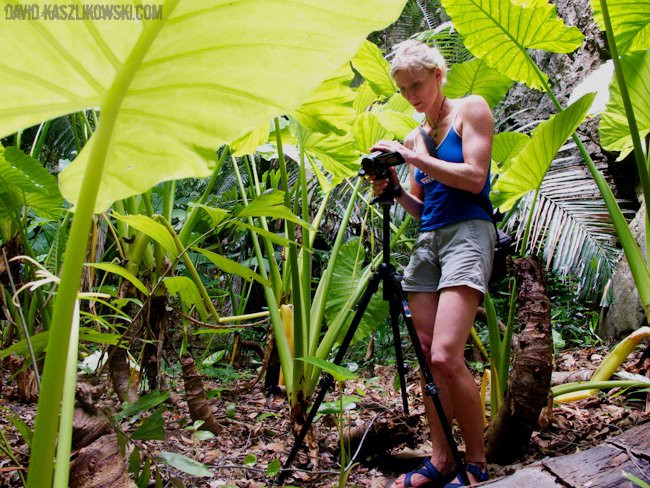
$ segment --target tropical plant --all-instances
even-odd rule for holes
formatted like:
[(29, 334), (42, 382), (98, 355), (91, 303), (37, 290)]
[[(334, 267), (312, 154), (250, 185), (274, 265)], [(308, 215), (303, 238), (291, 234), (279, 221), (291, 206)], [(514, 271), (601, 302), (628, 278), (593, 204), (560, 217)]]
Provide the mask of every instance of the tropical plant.
[[(169, 0), (163, 4), (163, 20), (112, 23), (110, 31), (93, 22), (38, 24), (38, 29), (26, 30), (18, 23), (2, 23), (2, 57), (12, 60), (12, 69), (1, 73), (2, 85), (13, 93), (0, 119), (0, 137), (62, 113), (99, 106), (101, 114), (97, 130), (59, 180), (64, 196), (76, 206), (54, 311), (37, 418), (27, 486), (49, 486), (51, 478), (58, 422), (52, 420), (52, 406), (60, 403), (73, 313), (93, 212), (103, 211), (111, 202), (144, 192), (158, 181), (191, 176), (209, 176), (214, 165), (212, 148), (223, 142), (228, 142), (277, 113), (297, 105), (333, 68), (352, 55), (364, 35), (397, 17), (401, 3), (383, 2), (355, 7), (331, 2), (326, 10), (313, 8), (308, 1), (300, 5), (287, 2), (257, 2), (255, 8), (217, 5), (207, 8), (199, 2)], [(245, 34), (253, 25), (258, 44), (251, 48)], [(16, 58), (17, 42), (34, 56)], [(66, 39), (75, 43), (75, 57), (69, 56)], [(39, 76), (29, 74), (34, 63), (39, 66)], [(336, 25), (337, 35), (321, 36)], [(171, 89), (181, 96), (168, 97)], [(265, 77), (254, 76), (262, 69)], [(181, 27), (181, 39), (175, 34)]]

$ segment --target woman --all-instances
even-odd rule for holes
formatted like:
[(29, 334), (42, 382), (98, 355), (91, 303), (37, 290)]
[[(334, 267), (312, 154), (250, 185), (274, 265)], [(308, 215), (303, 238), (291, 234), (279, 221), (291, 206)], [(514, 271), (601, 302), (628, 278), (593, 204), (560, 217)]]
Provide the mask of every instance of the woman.
[[(441, 391), (440, 397), (448, 419), (456, 417), (466, 445), (466, 470), (472, 483), (488, 480), (479, 392), (473, 378), (464, 361), (464, 348), (479, 304), (486, 290), (490, 275), (496, 234), (492, 223), (489, 199), (489, 168), (494, 124), (489, 106), (482, 97), (473, 95), (462, 99), (448, 99), (442, 92), (446, 69), (444, 60), (437, 50), (417, 41), (407, 41), (398, 45), (391, 63), (391, 74), (401, 93), (417, 111), (427, 114), (423, 126), (436, 143), (436, 156), (430, 155), (419, 128), (409, 134), (402, 145), (395, 141), (380, 141), (372, 147), (372, 151), (399, 152), (410, 166), (410, 191), (403, 191), (393, 167), (389, 183), (396, 188), (396, 201), (409, 213), (420, 220), (420, 233), (404, 275), (403, 287), (408, 293), (408, 299), (417, 332), (435, 380)], [(397, 479), (394, 487), (420, 487), (463, 486), (430, 397), (423, 394), (433, 449), (432, 457), (418, 469)], [(373, 189), (378, 195), (388, 186), (389, 180), (373, 180)]]

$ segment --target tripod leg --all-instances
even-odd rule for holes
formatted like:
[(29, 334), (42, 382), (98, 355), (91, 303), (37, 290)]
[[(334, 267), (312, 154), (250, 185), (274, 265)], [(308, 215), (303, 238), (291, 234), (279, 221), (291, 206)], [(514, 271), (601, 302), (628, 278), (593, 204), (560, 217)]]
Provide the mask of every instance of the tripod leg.
[[(342, 342), (337, 354), (333, 360), (333, 364), (340, 365), (352, 340), (373, 295), (377, 292), (381, 277), (380, 273), (376, 271), (371, 278), (364, 294), (359, 302), (358, 308)], [(327, 392), (333, 383), (333, 377), (328, 374), (325, 377), (318, 395), (311, 407), (309, 414), (298, 435), (291, 451), (275, 484), (282, 485), (295, 458), (303, 442), (317, 412)]]
[(397, 369), (400, 381), (400, 387), (402, 398), (404, 415), (409, 415), (408, 396), (406, 389), (405, 369), (401, 343), (401, 338), (398, 323), (399, 317), (401, 310), (401, 303), (396, 299), (396, 295), (393, 284), (389, 283), (390, 277), (384, 283), (384, 289), (388, 288), (389, 293), (386, 297), (389, 303), (391, 319), (391, 324)]
[(411, 339), (422, 374), (424, 378), (425, 385), (423, 393), (431, 397), (434, 406), (439, 420), (449, 447), (462, 481), (466, 485), (470, 484), (461, 456), (456, 443), (454, 439), (450, 424), (447, 418), (439, 395), (440, 391), (439, 387), (436, 385), (423, 352), (419, 338), (416, 331), (405, 294), (399, 281), (395, 278), (393, 287), (395, 300), (402, 304), (402, 313), (409, 335)]

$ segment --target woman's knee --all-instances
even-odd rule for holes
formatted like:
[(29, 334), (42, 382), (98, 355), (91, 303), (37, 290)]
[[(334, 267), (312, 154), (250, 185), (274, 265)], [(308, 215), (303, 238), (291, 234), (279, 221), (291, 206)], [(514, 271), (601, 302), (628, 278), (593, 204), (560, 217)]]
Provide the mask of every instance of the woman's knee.
[(461, 355), (444, 350), (433, 350), (430, 355), (430, 365), (432, 369), (448, 378), (456, 376), (465, 366), (464, 357)]

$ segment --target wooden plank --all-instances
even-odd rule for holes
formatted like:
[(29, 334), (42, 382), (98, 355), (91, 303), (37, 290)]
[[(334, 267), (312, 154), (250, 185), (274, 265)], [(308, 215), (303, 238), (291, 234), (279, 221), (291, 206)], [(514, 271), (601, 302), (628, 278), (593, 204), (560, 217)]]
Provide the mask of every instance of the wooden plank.
[(643, 456), (650, 460), (650, 421), (641, 425), (632, 428), (620, 435), (606, 441), (624, 449), (627, 448), (637, 456)]
[(485, 482), (481, 487), (494, 488), (520, 488), (524, 487), (545, 488), (562, 488), (562, 486), (556, 482), (552, 475), (537, 469), (530, 468), (526, 468), (517, 471), (512, 475), (492, 481)]
[(587, 488), (634, 487), (633, 483), (622, 477), (622, 470), (632, 474), (644, 480), (648, 480), (648, 473), (650, 473), (650, 462), (641, 458), (635, 458), (633, 462), (628, 456), (626, 452), (613, 446), (605, 444), (576, 454), (551, 459), (543, 460), (542, 464), (554, 475), (570, 486)]

